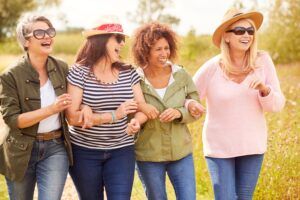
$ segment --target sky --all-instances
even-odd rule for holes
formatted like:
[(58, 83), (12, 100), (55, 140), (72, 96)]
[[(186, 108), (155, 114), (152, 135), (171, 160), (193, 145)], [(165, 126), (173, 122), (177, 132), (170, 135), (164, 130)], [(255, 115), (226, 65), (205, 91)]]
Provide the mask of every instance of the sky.
[[(51, 19), (57, 29), (62, 30), (67, 26), (72, 27), (90, 28), (94, 24), (95, 24), (100, 17), (106, 15), (116, 15), (120, 20), (126, 33), (131, 34), (139, 26), (129, 20), (127, 14), (135, 12), (138, 5), (138, 0), (62, 0), (62, 2), (59, 6), (54, 8), (41, 10), (44, 13)], [(235, 0), (173, 0), (173, 5), (167, 8), (168, 13), (180, 18), (180, 24), (174, 28), (179, 34), (184, 35), (191, 29), (195, 29), (197, 34), (211, 34), (221, 21), (224, 14), (233, 4)], [(244, 0), (243, 3), (247, 6), (251, 7), (251, 1)], [(63, 20), (58, 19), (64, 18), (67, 23), (63, 23)], [(267, 1), (265, 0), (260, 0), (260, 3)]]

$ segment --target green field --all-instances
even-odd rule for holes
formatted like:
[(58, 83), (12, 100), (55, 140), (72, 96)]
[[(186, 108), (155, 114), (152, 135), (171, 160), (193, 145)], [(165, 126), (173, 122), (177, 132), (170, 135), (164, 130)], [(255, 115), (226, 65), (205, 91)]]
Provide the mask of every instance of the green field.
[[(286, 199), (293, 200), (300, 199), (300, 159), (299, 152), (300, 112), (299, 108), (300, 104), (300, 63), (284, 65), (277, 65), (277, 71), (281, 84), (282, 89), (287, 99), (285, 108), (282, 112), (274, 114), (270, 113), (266, 113), (269, 129), (269, 133), (268, 150), (265, 157), (258, 185), (257, 186), (254, 199), (273, 199), (279, 200)], [(202, 151), (201, 133), (203, 118), (189, 126), (194, 139), (194, 155), (196, 172), (197, 188), (197, 199), (213, 199), (212, 189), (210, 184), (210, 180)], [(198, 48), (193, 43), (188, 44), (182, 41), (179, 63), (183, 65), (192, 75), (202, 63), (216, 52), (216, 49), (212, 48), (207, 51), (202, 50), (209, 47), (204, 46), (199, 50), (195, 52), (193, 48)], [(57, 45), (55, 51), (57, 56), (62, 58), (70, 64), (73, 62), (75, 53), (82, 40), (81, 38), (69, 40), (66, 36), (57, 38)], [(16, 49), (15, 42), (4, 50), (3, 44), (0, 48), (0, 71), (15, 61), (17, 56), (15, 54), (20, 53)], [(134, 186), (132, 199), (143, 200), (144, 196), (140, 181), (136, 177)], [(0, 200), (7, 199), (7, 195), (6, 188), (3, 177), (0, 176)], [(173, 190), (168, 183), (168, 192), (170, 199), (175, 199)], [(126, 50), (123, 57), (127, 60), (131, 60), (128, 51), (128, 46), (126, 46)], [(61, 44), (67, 41), (65, 47)], [(1, 54), (6, 51), (5, 55)]]

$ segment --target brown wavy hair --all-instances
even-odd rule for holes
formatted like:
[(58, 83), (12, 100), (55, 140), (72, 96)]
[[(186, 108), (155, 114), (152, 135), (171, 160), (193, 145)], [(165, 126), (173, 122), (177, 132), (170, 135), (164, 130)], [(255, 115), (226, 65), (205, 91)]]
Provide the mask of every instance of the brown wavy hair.
[(171, 57), (167, 58), (173, 62), (177, 57), (177, 36), (176, 34), (168, 25), (159, 23), (160, 22), (152, 22), (141, 26), (141, 27), (137, 29), (134, 35), (133, 43), (132, 47), (132, 51), (135, 63), (141, 67), (146, 66), (148, 63), (151, 48), (159, 39), (164, 38), (166, 39), (169, 45), (170, 49), (170, 56)]
[[(111, 37), (115, 34), (104, 34), (102, 35), (98, 35), (92, 36), (87, 38), (78, 51), (75, 59), (75, 63), (81, 66), (87, 66), (91, 68), (100, 58), (104, 57), (108, 57), (108, 53), (107, 50), (106, 45), (110, 37)], [(119, 70), (123, 70), (131, 68), (132, 66), (128, 64), (121, 62), (114, 62), (116, 63), (112, 63), (112, 67), (115, 67), (119, 69)]]

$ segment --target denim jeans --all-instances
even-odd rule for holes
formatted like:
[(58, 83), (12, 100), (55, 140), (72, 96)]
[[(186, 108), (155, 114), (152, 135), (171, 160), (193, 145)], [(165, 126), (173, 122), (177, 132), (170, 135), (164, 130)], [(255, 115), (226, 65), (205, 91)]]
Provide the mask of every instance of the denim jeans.
[(130, 200), (134, 176), (135, 160), (134, 149), (133, 145), (117, 149), (109, 150), (101, 150), (85, 148), (73, 144), (72, 147), (73, 148), (74, 164), (70, 169), (70, 173), (78, 193), (79, 198), (82, 200), (104, 200), (104, 195), (103, 193), (104, 187), (108, 200)]
[(255, 155), (250, 155), (231, 158), (216, 158), (206, 157), (206, 159), (210, 174), (213, 186), (215, 198), (217, 200), (236, 200), (234, 199), (243, 200), (251, 200), (255, 189), (261, 168), (263, 160), (263, 154), (259, 154)]
[(69, 167), (69, 163), (67, 154), (66, 150), (64, 146), (63, 139), (54, 139), (47, 141), (35, 141), (33, 147), (29, 164), (24, 177), (22, 181), (12, 181), (6, 178), (10, 200), (32, 200), (36, 183), (37, 183), (38, 193), (38, 200), (58, 200), (61, 198), (67, 176)]
[(166, 187), (166, 173), (167, 173), (175, 191), (176, 197), (179, 200), (196, 200), (196, 193), (195, 178), (193, 156), (191, 154), (177, 161), (161, 162), (153, 162), (137, 161), (137, 169), (141, 180), (145, 189), (148, 200), (167, 200)]

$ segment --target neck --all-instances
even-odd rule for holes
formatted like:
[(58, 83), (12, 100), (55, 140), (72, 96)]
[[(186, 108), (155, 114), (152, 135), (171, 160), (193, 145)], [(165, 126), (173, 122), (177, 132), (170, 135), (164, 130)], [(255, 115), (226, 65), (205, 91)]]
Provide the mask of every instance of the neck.
[(231, 51), (230, 54), (231, 59), (233, 64), (234, 64), (235, 67), (243, 67), (243, 66), (245, 62), (246, 52), (244, 51)]
[(147, 76), (156, 77), (160, 77), (162, 75), (170, 74), (171, 72), (171, 67), (172, 66), (168, 65), (164, 67), (152, 65), (149, 65), (148, 67), (144, 69), (145, 74), (149, 75)]
[(111, 72), (112, 70), (112, 64), (110, 60), (105, 58), (101, 58), (103, 59), (99, 59), (94, 65), (94, 70), (97, 72), (105, 73), (107, 72)]
[(32, 52), (28, 52), (29, 58), (32, 65), (34, 69), (36, 69), (38, 71), (45, 70), (46, 68), (46, 64), (48, 56), (49, 55), (45, 55), (37, 54)]

